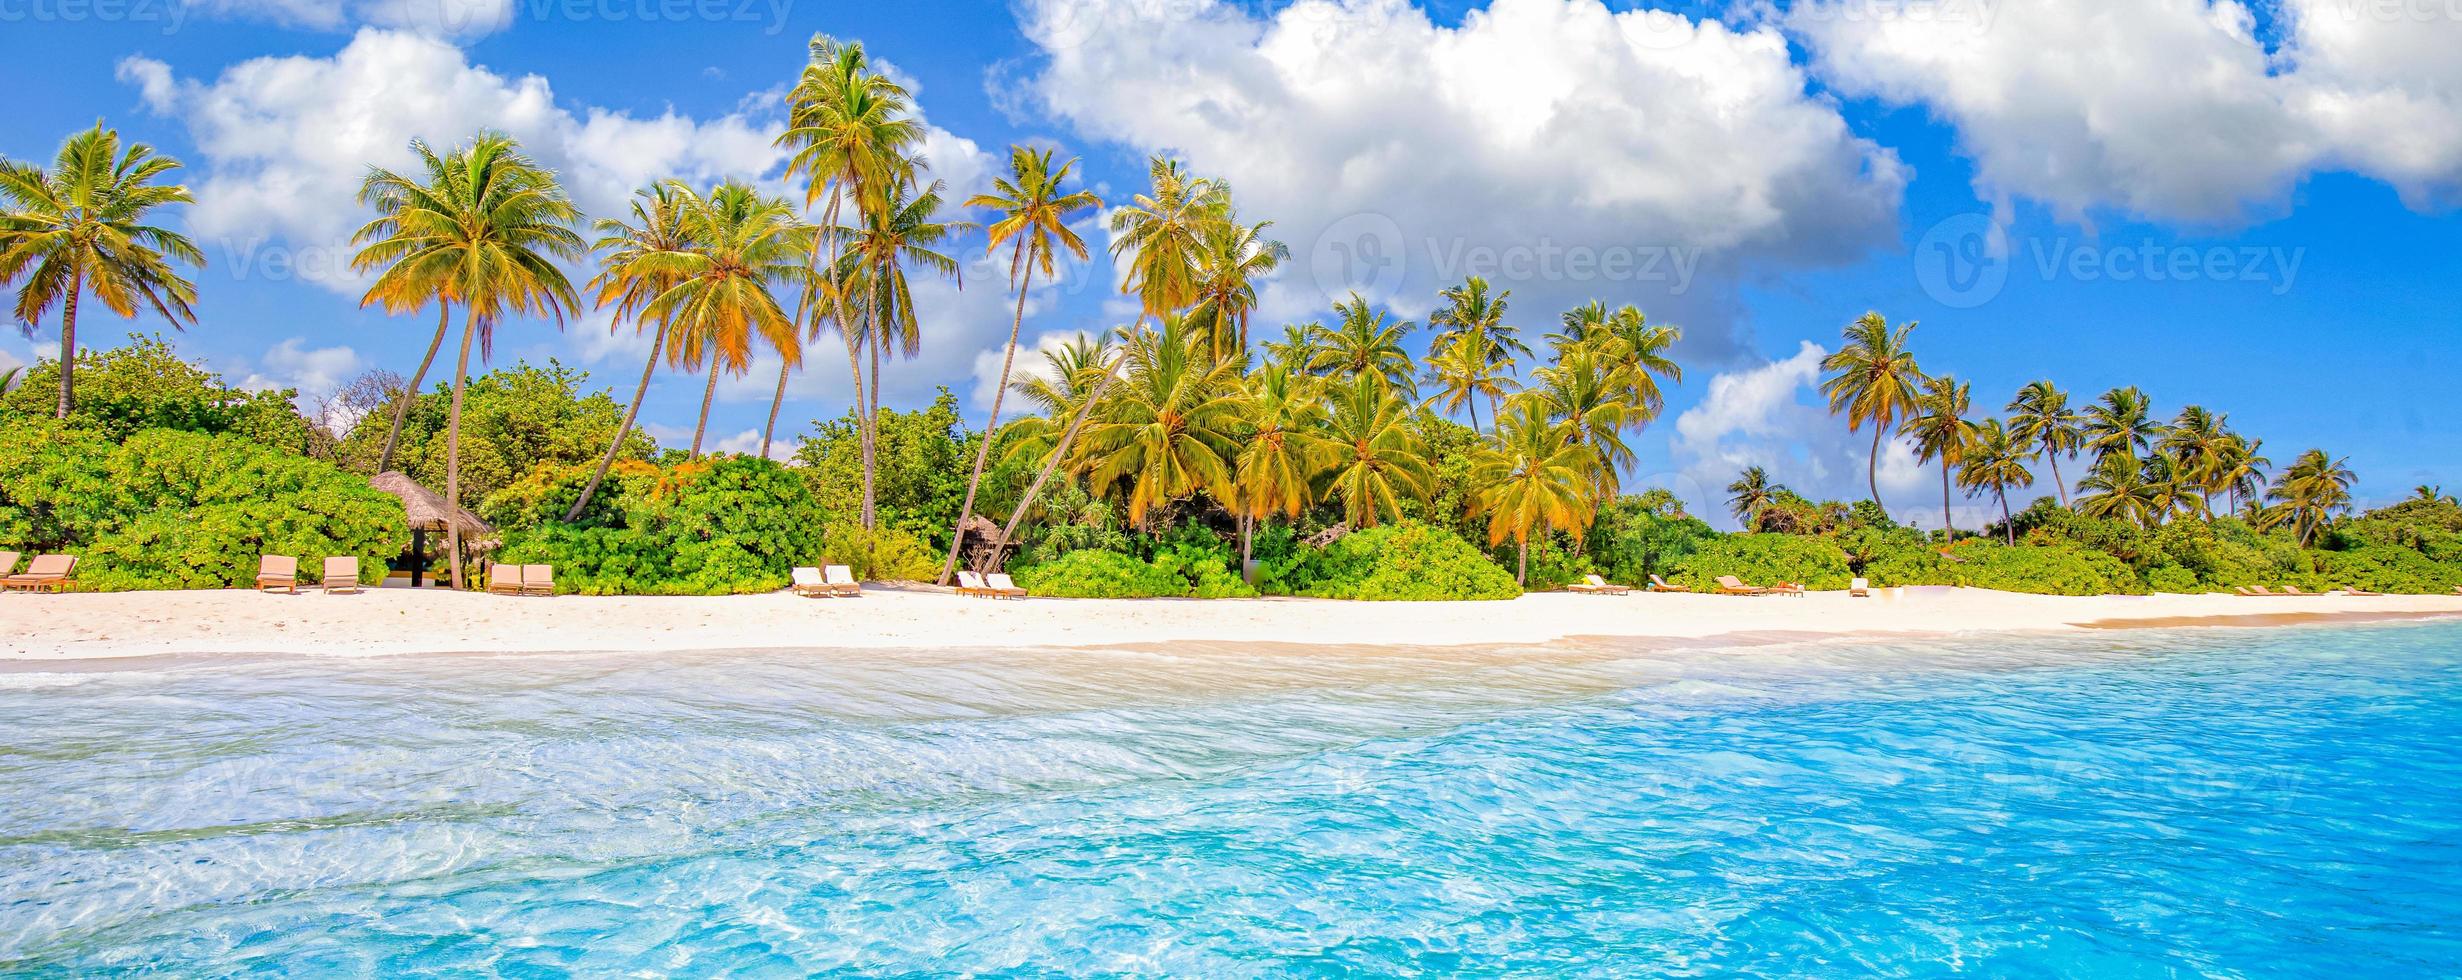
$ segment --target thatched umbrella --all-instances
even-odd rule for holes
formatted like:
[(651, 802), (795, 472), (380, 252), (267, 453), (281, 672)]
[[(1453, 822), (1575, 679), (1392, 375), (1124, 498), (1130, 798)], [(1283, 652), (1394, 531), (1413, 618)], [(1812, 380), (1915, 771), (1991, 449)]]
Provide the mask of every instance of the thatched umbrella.
[(388, 471), (371, 477), (371, 486), (402, 499), (412, 540), (410, 555), (413, 588), (421, 585), (426, 559), (425, 537), (428, 532), (444, 533), (457, 524), (465, 542), (491, 535), (494, 529), (468, 509), (450, 505), (442, 496), (397, 471)]

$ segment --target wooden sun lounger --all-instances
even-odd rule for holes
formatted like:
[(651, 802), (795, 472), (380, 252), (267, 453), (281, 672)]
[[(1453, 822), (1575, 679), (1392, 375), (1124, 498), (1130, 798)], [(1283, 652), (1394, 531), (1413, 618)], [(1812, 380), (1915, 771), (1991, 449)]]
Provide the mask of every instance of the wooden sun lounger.
[(2375, 597), (2381, 597), (2385, 593), (2362, 589), (2355, 587), (2344, 587), (2341, 591), (2346, 595), (2352, 596)]
[(2281, 590), (2281, 595), (2303, 597), (2320, 597), (2326, 593), (2308, 592), (2300, 589), (2296, 586), (2286, 585)]
[(39, 555), (30, 562), (25, 573), (0, 579), (0, 591), (62, 592), (73, 579), (77, 557), (64, 555)]
[(797, 596), (816, 597), (832, 594), (831, 590), (824, 580), (821, 570), (816, 567), (794, 567), (791, 572), (791, 589)]
[(1600, 575), (1585, 575), (1585, 582), (1566, 586), (1568, 591), (1584, 594), (1607, 595), (1619, 595), (1631, 592), (1630, 587), (1608, 583)]
[(957, 595), (968, 597), (990, 597), (993, 593), (981, 574), (970, 570), (963, 570), (958, 573)]
[(1651, 574), (1649, 578), (1649, 584), (1647, 590), (1654, 593), (1688, 593), (1693, 591), (1686, 587), (1675, 586), (1668, 583), (1658, 574)]
[(521, 595), (550, 596), (555, 595), (552, 566), (543, 564), (522, 565), (521, 580)]
[(825, 583), (832, 594), (844, 597), (852, 597), (861, 595), (861, 584), (854, 578), (848, 565), (829, 565), (824, 568)]
[(1015, 585), (1011, 577), (1005, 573), (990, 573), (985, 578), (985, 584), (994, 598), (1027, 598), (1029, 594), (1026, 590)]
[(489, 594), (504, 595), (521, 595), (523, 585), (522, 566), (491, 563), (489, 567), (487, 590)]
[(259, 592), (278, 588), (290, 594), (296, 594), (297, 584), (297, 558), (289, 556), (261, 555), (259, 570), (255, 579), (255, 587)]
[(1733, 575), (1723, 575), (1716, 578), (1720, 594), (1758, 596), (1771, 594), (1772, 590), (1748, 585)]
[(18, 560), (21, 556), (19, 552), (13, 551), (0, 551), (0, 580), (13, 574)]
[(359, 561), (356, 556), (335, 556), (325, 558), (322, 564), (322, 587), (329, 594), (345, 592), (358, 594), (362, 589)]
[(1852, 579), (1848, 591), (1849, 597), (1870, 597), (1870, 587), (1867, 579), (1858, 577)]

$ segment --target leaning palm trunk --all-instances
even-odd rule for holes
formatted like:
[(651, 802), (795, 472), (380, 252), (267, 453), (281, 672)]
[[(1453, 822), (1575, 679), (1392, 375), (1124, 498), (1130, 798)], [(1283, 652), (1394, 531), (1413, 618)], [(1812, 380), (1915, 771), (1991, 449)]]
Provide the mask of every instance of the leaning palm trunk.
[(1527, 583), (1528, 549), (1527, 532), (1519, 539), (1518, 550), (1517, 585), (1526, 587)]
[(965, 526), (972, 510), (994, 438), (997, 433), (1002, 405), (1010, 377), (1019, 335), (1022, 330), (1022, 317), (1032, 271), (1032, 263), (1024, 261), (1025, 244), (1022, 239), (1013, 257), (1013, 272), (1023, 263), (1011, 335), (1004, 351), (1004, 360), (994, 397), (957, 522), (954, 528), (950, 549), (937, 583), (945, 586), (954, 573), (963, 540)]
[[(800, 300), (795, 322), (799, 326), (804, 325), (807, 317), (817, 319), (818, 312), (813, 303), (815, 288), (811, 280), (817, 275), (818, 261), (823, 249), (834, 242), (834, 233), (827, 236), (816, 236), (807, 258), (805, 290)], [(790, 364), (782, 363), (770, 410), (764, 427), (761, 445), (761, 454), (764, 459), (769, 457), (776, 422), (780, 412), (792, 368)], [(823, 219), (834, 227), (834, 209), (836, 202), (833, 196), (831, 214)], [(817, 339), (817, 324), (807, 328), (807, 336)]]
[(452, 509), (448, 516), (448, 551), (453, 589), (460, 592), (464, 587), (464, 566), (461, 533), (459, 483), (459, 424), (461, 420), (469, 354), (476, 327), (476, 306), (466, 310), (465, 326), (453, 379), (448, 420), (447, 447), (447, 504)]
[(1885, 521), (1888, 517), (1886, 506), (1882, 501), (1877, 489), (1877, 462), (1879, 450), (1883, 435), (1883, 427), (1876, 422), (1872, 446), (1868, 460), (1868, 485), (1872, 499)]
[[(1069, 448), (1127, 360), (1129, 348), (1125, 344), (1103, 370), (1094, 388), (1079, 407), (1062, 437), (1015, 508), (1001, 535), (988, 555), (981, 570), (986, 572), (999, 568), (1005, 549), (1051, 477), (1066, 459)], [(1132, 326), (1132, 333), (1142, 328), (1143, 313)]]
[(2061, 475), (2057, 463), (2057, 454), (2047, 450), (2044, 454), (2044, 458), (2048, 461), (2055, 478), (2055, 484), (2063, 509), (2070, 508), (2067, 483)]
[(73, 384), (75, 345), (75, 331), (79, 297), (86, 275), (81, 266), (73, 276), (71, 287), (64, 302), (60, 349), (60, 378), (56, 417), (62, 420), (69, 418), (73, 405)]
[(2013, 518), (2010, 513), (2004, 486), (1995, 492), (1998, 497), (2004, 513), (2004, 529), (2007, 543), (2013, 546), (2015, 543)]
[(662, 319), (654, 337), (650, 355), (647, 361), (634, 397), (628, 405), (625, 415), (613, 440), (579, 497), (563, 519), (568, 523), (576, 521), (600, 485), (630, 432), (662, 351), (665, 325)]
[(408, 409), (418, 394), (420, 385), (433, 362), (449, 329), (449, 303), (440, 299), (438, 327), (420, 364), (396, 404), (388, 434), (381, 450), (376, 472), (380, 473), (388, 471)]
[(692, 445), (688, 459), (693, 460), (700, 458), (702, 445), (718, 379), (719, 371), (718, 359), (713, 355), (711, 365)]
[(1945, 544), (1955, 544), (1955, 534), (1951, 514), (1950, 468), (1946, 457), (1943, 456), (1943, 505)]

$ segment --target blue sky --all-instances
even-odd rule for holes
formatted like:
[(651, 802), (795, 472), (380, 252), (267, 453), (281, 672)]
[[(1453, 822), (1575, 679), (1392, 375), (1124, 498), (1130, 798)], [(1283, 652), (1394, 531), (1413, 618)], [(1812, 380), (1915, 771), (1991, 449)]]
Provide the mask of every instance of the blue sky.
[[(609, 211), (646, 178), (780, 177), (767, 140), (811, 34), (859, 39), (917, 89), (936, 173), (971, 194), (1015, 141), (1059, 145), (1108, 201), (1140, 189), (1147, 155), (1169, 151), (1230, 180), (1249, 220), (1271, 219), (1296, 258), (1268, 289), (1259, 331), (1314, 317), (1352, 287), (1418, 320), (1443, 284), (1479, 269), (1515, 295), (1512, 320), (1535, 335), (1581, 298), (1633, 303), (1688, 332), (1665, 416), (1633, 441), (1641, 461), (1627, 484), (1669, 484), (1705, 512), (1746, 462), (1816, 495), (1861, 496), (1866, 443), (1814, 407), (1810, 364), (1864, 310), (1915, 322), (1922, 365), (1972, 381), (1979, 407), (1997, 408), (2020, 383), (2049, 376), (2083, 402), (2113, 384), (2142, 385), (2166, 415), (2191, 402), (2222, 410), (2280, 462), (2314, 445), (2351, 458), (2365, 500), (2392, 500), (2423, 481), (2462, 489), (2462, 403), (2446, 374), (2462, 350), (2462, 235), (2453, 206), (2462, 194), (2462, 18), (2451, 4), (2291, 0), (2259, 10), (2205, 0), (1856, 0), (1852, 3), (1601, 5), (1595, 1), (1040, 0), (850, 4), (784, 0), (263, 0), (82, 6), (49, 1), (7, 7), (14, 112), (0, 120), (0, 155), (46, 160), (63, 135), (100, 117), (184, 160), (201, 205), (179, 217), (207, 248), (198, 323), (176, 342), (233, 377), (321, 392), (363, 369), (413, 367), (433, 321), (359, 311), (353, 284), (322, 272), (359, 218), (347, 191), (366, 163), (396, 164), (411, 135), (449, 144), (486, 125), (509, 130), (565, 174), (584, 207)], [(1011, 308), (1001, 272), (970, 235), (965, 282), (929, 287), (924, 357), (893, 367), (889, 394), (909, 405), (947, 384), (978, 419)], [(561, 357), (608, 387), (629, 387), (642, 348), (589, 315), (564, 325), (515, 321), (500, 328), (497, 359)], [(1111, 267), (1100, 258), (1033, 296), (1025, 343), (1122, 321)], [(711, 431), (743, 448), (765, 412), (772, 379), (724, 382)], [(643, 414), (664, 443), (688, 440), (700, 381), (662, 373)], [(1938, 523), (1938, 479), (1894, 451), (1882, 466), (1892, 509)], [(785, 420), (840, 412), (846, 383), (825, 356), (796, 384)], [(32, 359), (58, 336), (48, 321), (29, 339), (0, 339), (0, 363)], [(100, 316), (81, 325), (89, 343), (160, 326)]]

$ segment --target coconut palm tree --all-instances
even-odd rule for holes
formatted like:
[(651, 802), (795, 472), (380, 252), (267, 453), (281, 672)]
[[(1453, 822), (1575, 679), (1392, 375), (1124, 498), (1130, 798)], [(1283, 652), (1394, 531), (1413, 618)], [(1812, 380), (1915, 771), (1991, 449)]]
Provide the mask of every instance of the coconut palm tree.
[[(1216, 181), (1192, 175), (1179, 162), (1158, 156), (1150, 161), (1151, 190), (1112, 212), (1110, 223), (1115, 238), (1110, 250), (1115, 258), (1126, 252), (1131, 256), (1122, 292), (1139, 297), (1140, 313), (1124, 333), (1137, 334), (1147, 317), (1163, 315), (1193, 303), (1197, 296), (1201, 241), (1212, 226), (1233, 220), (1228, 189)], [(1047, 461), (1030, 484), (1003, 530), (1002, 541), (1009, 541), (1053, 474), (1067, 458), (1070, 446), (1126, 360), (1116, 355), (1096, 378), (1093, 388), (1061, 433)], [(994, 548), (990, 558), (996, 562), (1002, 549)]]
[(2301, 547), (2313, 545), (2318, 535), (2336, 514), (2348, 511), (2351, 504), (2349, 489), (2356, 479), (2345, 459), (2335, 459), (2320, 449), (2311, 449), (2301, 454), (2280, 476), (2267, 494), (2272, 503), (2268, 510), (2269, 525), (2290, 524)]
[(2098, 462), (2115, 454), (2135, 456), (2149, 450), (2161, 434), (2161, 427), (2150, 415), (2150, 399), (2137, 387), (2112, 388), (2086, 410), (2084, 424), (2088, 447), (2094, 451)]
[(1667, 353), (1681, 337), (1681, 331), (1671, 326), (1651, 324), (1637, 307), (1628, 304), (1618, 308), (1589, 333), (1589, 341), (1615, 366), (1626, 398), (1635, 406), (1629, 417), (1637, 427), (1658, 416), (1664, 401), (1658, 378), (1681, 382), (1682, 370)]
[(1998, 501), (2003, 512), (2006, 541), (2014, 546), (2014, 523), (2006, 494), (2010, 487), (2024, 488), (2033, 485), (2034, 477), (2027, 465), (2035, 456), (2035, 451), (2025, 438), (2005, 426), (1999, 419), (1987, 419), (1974, 428), (1971, 442), (1963, 457), (1959, 472), (1959, 482), (1972, 495), (1988, 488)]
[(1920, 462), (1939, 461), (1942, 472), (1944, 529), (1947, 541), (1955, 541), (1950, 502), (1952, 470), (1960, 465), (1975, 436), (1975, 425), (1964, 417), (1971, 409), (1971, 386), (1945, 374), (1925, 379), (1917, 413), (1902, 422), (1900, 432), (1914, 440)]
[(601, 236), (591, 249), (600, 254), (599, 274), (586, 285), (598, 309), (613, 307), (610, 330), (617, 330), (630, 320), (637, 334), (645, 328), (652, 330), (650, 349), (639, 383), (611, 444), (564, 520), (576, 521), (594, 495), (630, 433), (655, 368), (666, 352), (668, 319), (643, 316), (650, 303), (680, 281), (676, 271), (653, 269), (655, 257), (687, 250), (693, 246), (686, 229), (685, 203), (688, 196), (665, 182), (638, 191), (630, 205), (631, 220), (612, 218), (598, 220), (594, 226)]
[(703, 199), (680, 184), (670, 182), (671, 192), (683, 198), (682, 215), (689, 248), (651, 254), (640, 260), (648, 273), (674, 275), (676, 282), (650, 301), (640, 315), (668, 322), (670, 357), (689, 371), (707, 365), (709, 375), (689, 457), (699, 457), (720, 372), (741, 376), (749, 371), (756, 337), (790, 365), (801, 363), (800, 330), (771, 291), (776, 285), (802, 290), (810, 274), (803, 263), (818, 230), (800, 221), (787, 201), (762, 196), (746, 184), (724, 182)]
[[(530, 160), (508, 136), (482, 132), (470, 145), (446, 157), (451, 165), (436, 186), (408, 194), (391, 216), (396, 228), (379, 238), (376, 259), (384, 268), (370, 288), (382, 295), (450, 296), (462, 305), (464, 325), (453, 378), (447, 428), (447, 500), (460, 506), (460, 424), (470, 352), (475, 340), (484, 359), (492, 349), (493, 329), (507, 314), (550, 317), (560, 326), (579, 299), (556, 260), (575, 260), (587, 253), (585, 242), (572, 227), (580, 218), (552, 173)], [(461, 589), (464, 576), (459, 522), (447, 528), (453, 588)], [(415, 182), (398, 181), (396, 186), (413, 187)]]
[(57, 417), (65, 420), (73, 409), (77, 319), (81, 297), (89, 294), (122, 318), (134, 318), (142, 306), (178, 329), (194, 322), (195, 286), (174, 269), (174, 262), (203, 268), (204, 256), (184, 235), (147, 222), (151, 211), (173, 204), (194, 203), (185, 186), (156, 183), (182, 164), (141, 142), (123, 145), (118, 133), (98, 121), (91, 129), (72, 135), (62, 144), (50, 169), (0, 158), (0, 288), (18, 288), (14, 314), (29, 329), (57, 305), (61, 311)]
[(1448, 413), (1468, 408), (1474, 432), (1480, 432), (1478, 400), (1483, 397), (1493, 406), (1519, 388), (1510, 372), (1512, 362), (1509, 358), (1501, 360), (1496, 356), (1497, 342), (1482, 330), (1459, 332), (1436, 347), (1428, 362), (1422, 381), (1435, 385), (1436, 391), (1426, 400), (1429, 405), (1441, 404)]
[(919, 189), (906, 182), (890, 186), (863, 207), (862, 226), (849, 230), (849, 238), (837, 274), (849, 283), (870, 344), (870, 380), (866, 413), (877, 418), (882, 387), (882, 359), (895, 353), (911, 359), (920, 353), (920, 325), (916, 316), (907, 269), (909, 264), (956, 279), (961, 273), (957, 260), (935, 248), (973, 223), (939, 219), (944, 182), (936, 181)]
[(1886, 518), (1888, 512), (1877, 491), (1877, 464), (1881, 441), (1900, 421), (1918, 412), (1922, 373), (1906, 343), (1916, 323), (1908, 322), (1893, 330), (1879, 313), (1869, 312), (1844, 329), (1844, 345), (1823, 360), (1822, 369), (1831, 373), (1820, 386), (1833, 412), (1847, 415), (1851, 433), (1868, 424), (1874, 428), (1867, 473), (1872, 500)]
[(1199, 273), (1194, 304), (1187, 315), (1219, 361), (1248, 353), (1248, 319), (1257, 303), (1256, 283), (1270, 275), (1290, 254), (1286, 245), (1262, 236), (1271, 221), (1246, 225), (1224, 220), (1205, 229), (1199, 240)]
[(2211, 495), (2223, 489), (2219, 476), (2231, 436), (2227, 426), (2227, 415), (2190, 404), (2182, 409), (2171, 426), (2162, 433), (2157, 444), (2158, 450), (2177, 461), (2185, 479), (2200, 492), (2205, 511), (2211, 512)]
[(1318, 352), (1314, 338), (1316, 333), (1323, 329), (1320, 323), (1311, 322), (1303, 324), (1285, 324), (1282, 340), (1268, 341), (1263, 344), (1269, 358), (1300, 373), (1307, 373)]
[(1330, 409), (1324, 433), (1335, 448), (1328, 472), (1329, 496), (1341, 496), (1345, 523), (1358, 530), (1373, 527), (1385, 520), (1400, 520), (1402, 499), (1424, 499), (1434, 477), (1421, 441), (1408, 424), (1411, 408), (1377, 373), (1364, 373), (1332, 382)]
[(2262, 440), (2251, 440), (2234, 433), (2228, 435), (2213, 480), (2226, 494), (2231, 511), (2239, 511), (2243, 503), (2252, 501), (2262, 494), (2266, 484), (2266, 473), (2272, 462), (2262, 454)]
[(1267, 365), (1249, 378), (1242, 410), (1246, 424), (1233, 468), (1233, 492), (1228, 502), (1241, 521), (1243, 570), (1251, 554), (1255, 524), (1278, 515), (1293, 520), (1318, 499), (1313, 488), (1337, 449), (1322, 432), (1326, 414), (1318, 380), (1280, 363)]
[(2063, 508), (2069, 506), (2069, 487), (2058, 466), (2060, 457), (2075, 458), (2085, 444), (2081, 417), (2068, 407), (2068, 396), (2049, 380), (2038, 380), (2022, 387), (2006, 408), (2011, 414), (2009, 428), (2015, 440), (2038, 448), (2051, 467), (2057, 493)]
[(1403, 341), (1417, 326), (1411, 321), (1392, 319), (1383, 311), (1374, 309), (1355, 291), (1348, 301), (1335, 305), (1337, 327), (1330, 329), (1319, 326), (1312, 338), (1316, 351), (1311, 367), (1317, 373), (1343, 380), (1360, 376), (1374, 376), (1405, 397), (1416, 397), (1411, 358), (1403, 347)]
[(1766, 470), (1758, 465), (1751, 465), (1741, 471), (1737, 480), (1727, 485), (1726, 490), (1730, 495), (1728, 502), (1731, 513), (1738, 519), (1745, 531), (1758, 530), (1760, 513), (1779, 499), (1779, 495), (1788, 492), (1786, 487), (1771, 480)]
[(1535, 372), (1536, 385), (1517, 396), (1517, 400), (1538, 403), (1549, 416), (1570, 425), (1569, 440), (1591, 451), (1594, 461), (1589, 470), (1594, 502), (1605, 503), (1618, 493), (1621, 470), (1635, 463), (1636, 455), (1621, 437), (1636, 406), (1626, 400), (1620, 372), (1591, 346), (1577, 345), (1564, 349), (1557, 363)]
[[(410, 254), (387, 241), (403, 231), (392, 216), (417, 195), (433, 196), (452, 170), (453, 163), (435, 154), (424, 142), (414, 139), (409, 147), (420, 163), (418, 179), (373, 167), (363, 180), (357, 199), (378, 215), (354, 233), (352, 242), (362, 246), (352, 259), (353, 270), (365, 274)], [(389, 470), (407, 414), (450, 329), (451, 297), (429, 292), (448, 284), (443, 280), (426, 278), (394, 279), (390, 286), (407, 292), (384, 294), (372, 289), (363, 294), (360, 306), (382, 305), (388, 313), (407, 312), (434, 301), (438, 312), (436, 329), (417, 369), (394, 401), (392, 417), (375, 469), (381, 473)]]
[[(842, 206), (852, 200), (859, 211), (883, 211), (888, 188), (911, 182), (916, 165), (912, 153), (926, 133), (912, 113), (911, 94), (888, 76), (871, 68), (861, 43), (841, 44), (823, 34), (809, 41), (810, 59), (787, 97), (788, 127), (774, 145), (790, 151), (786, 178), (804, 180), (806, 211), (825, 196), (828, 200), (806, 269), (836, 268), (844, 262), (839, 245)], [(808, 339), (818, 339), (824, 311), (841, 333), (850, 366), (863, 485), (859, 524), (867, 530), (874, 526), (876, 419), (869, 413), (862, 352), (871, 338), (847, 306), (855, 299), (840, 288), (806, 295), (800, 302)], [(765, 457), (791, 369), (782, 367), (763, 441)], [(848, 276), (835, 274), (810, 280), (815, 287), (828, 283), (852, 286)]]
[(1054, 274), (1053, 255), (1062, 248), (1082, 262), (1090, 256), (1081, 237), (1067, 225), (1071, 215), (1100, 206), (1100, 198), (1088, 191), (1065, 191), (1061, 188), (1078, 162), (1074, 159), (1054, 167), (1052, 151), (1012, 147), (1010, 175), (995, 180), (993, 193), (975, 195), (964, 206), (995, 211), (1002, 217), (988, 226), (988, 249), (994, 251), (1006, 244), (1012, 248), (1010, 274), (1017, 296), (1011, 334), (1004, 348), (1001, 371), (947, 556), (938, 581), (944, 586), (952, 576), (992, 444), (999, 426), (1003, 398), (1008, 390), (1031, 279), (1038, 268), (1048, 280)]
[(1138, 333), (1127, 340), (1125, 383), (1095, 411), (1095, 421), (1085, 427), (1082, 446), (1090, 481), (1097, 489), (1127, 482), (1126, 511), (1133, 526), (1145, 527), (1152, 511), (1200, 491), (1224, 500), (1231, 499), (1232, 459), (1238, 455), (1242, 400), (1236, 363), (1213, 359), (1209, 340), (1179, 315), (1165, 318), (1162, 331)]
[(2144, 458), (2144, 484), (2148, 493), (2148, 511), (2154, 525), (2160, 525), (2179, 515), (2207, 516), (2211, 513), (2194, 472), (2174, 456), (2159, 452)]
[[(1499, 379), (1502, 383), (1486, 395), (1493, 416), (1502, 397), (1513, 384), (1512, 373), (1519, 359), (1531, 356), (1531, 349), (1519, 339), (1519, 329), (1504, 321), (1511, 294), (1510, 290), (1491, 292), (1490, 284), (1482, 277), (1471, 276), (1458, 286), (1446, 288), (1440, 295), (1443, 305), (1430, 315), (1429, 323), (1436, 331), (1429, 344), (1431, 352), (1448, 352), (1467, 338), (1476, 338), (1473, 349), (1489, 361), (1483, 366), (1464, 360), (1455, 365), (1455, 376), (1483, 376)], [(1470, 403), (1474, 431), (1479, 428), (1476, 402)], [(1457, 399), (1452, 403), (1457, 409), (1462, 402)]]
[(1497, 434), (1478, 454), (1469, 474), (1477, 513), (1488, 515), (1489, 545), (1493, 547), (1511, 538), (1518, 548), (1517, 582), (1527, 584), (1529, 538), (1550, 529), (1577, 535), (1587, 526), (1592, 514), (1590, 495), (1594, 453), (1573, 439), (1572, 427), (1552, 419), (1542, 403), (1519, 399), (1499, 422)]
[(2100, 458), (2079, 482), (2076, 509), (2080, 514), (2100, 519), (2125, 521), (2147, 527), (2153, 524), (2153, 501), (2158, 492), (2146, 482), (2144, 468), (2140, 460), (2123, 454), (2113, 454)]

